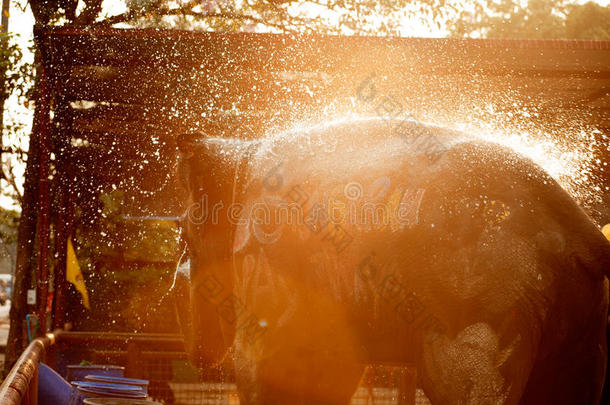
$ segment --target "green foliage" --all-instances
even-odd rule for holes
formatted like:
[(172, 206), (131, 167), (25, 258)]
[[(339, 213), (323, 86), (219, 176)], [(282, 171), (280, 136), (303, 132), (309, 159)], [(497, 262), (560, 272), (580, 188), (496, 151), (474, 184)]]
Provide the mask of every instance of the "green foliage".
[(22, 62), (23, 54), (22, 49), (20, 48), (14, 35), (4, 33), (0, 33), (0, 72), (4, 72), (5, 78), (0, 95), (4, 100), (14, 93), (22, 100), (29, 98), (31, 94), (29, 92), (29, 83), (33, 77), (32, 65)]
[(4, 100), (12, 93), (12, 89), (15, 87), (17, 78), (13, 74), (9, 75), (7, 73), (16, 66), (18, 61), (22, 58), (22, 54), (19, 48), (15, 44), (11, 44), (9, 40), (9, 35), (6, 33), (0, 33), (0, 72), (4, 72), (6, 76), (0, 94), (0, 98)]
[(581, 6), (576, 6), (571, 8), (567, 16), (565, 24), (566, 34), (567, 38), (587, 39), (610, 40), (610, 6), (603, 7), (593, 2), (589, 2)]
[[(23, 61), (23, 50), (19, 44), (19, 37), (0, 32), (0, 75), (4, 78), (2, 87), (0, 91), (0, 102), (2, 106), (0, 112), (4, 110), (5, 101), (11, 96), (15, 96), (17, 103), (27, 106), (31, 97), (32, 83), (34, 72), (32, 64)], [(23, 165), (25, 152), (21, 149), (21, 145), (18, 141), (24, 134), (25, 123), (12, 120), (9, 115), (8, 119), (2, 119), (2, 132), (11, 142), (7, 145), (3, 142), (5, 152), (0, 173), (0, 179), (4, 180), (1, 191), (2, 195), (10, 197), (15, 201), (15, 205), (19, 205), (21, 197), (19, 186), (20, 180), (14, 172), (16, 166)]]
[(17, 231), (19, 219), (19, 213), (13, 210), (6, 209), (0, 207), (0, 242), (2, 245), (7, 246), (16, 243), (17, 239)]
[[(98, 330), (106, 328), (124, 331), (137, 331), (172, 332), (173, 306), (166, 302), (166, 296), (172, 281), (175, 263), (180, 253), (177, 238), (177, 230), (171, 221), (136, 221), (126, 220), (124, 215), (125, 195), (121, 190), (112, 192), (99, 194), (97, 215), (92, 218), (79, 209), (76, 214), (77, 230), (75, 247), (80, 266), (85, 278), (92, 306), (92, 312), (82, 312), (76, 316), (80, 323), (79, 328), (87, 330)], [(77, 305), (78, 311), (83, 309)]]
[(482, 0), (474, 3), (474, 12), (463, 10), (449, 25), (452, 34), (458, 36), (477, 36), (491, 38), (555, 39), (607, 39), (610, 32), (610, 6), (606, 7), (590, 2), (583, 5), (576, 5), (564, 0), (530, 0), (524, 3), (518, 0)]
[(294, 0), (280, 1), (264, 0), (245, 2), (235, 2), (227, 0), (193, 1), (178, 8), (171, 6), (176, 3), (165, 0), (127, 0), (126, 4), (129, 11), (122, 16), (110, 18), (105, 23), (127, 22), (134, 27), (156, 27), (222, 31), (263, 31), (350, 34), (397, 35), (404, 30), (405, 16), (418, 17), (426, 21), (430, 18), (440, 18), (453, 12), (453, 7), (444, 0), (338, 0), (316, 1)]
[(17, 239), (17, 232), (19, 220), (19, 213), (13, 210), (9, 210), (4, 208), (0, 208), (0, 262), (2, 262), (3, 271), (12, 271), (12, 266), (14, 258)]
[[(82, 217), (82, 212), (78, 209), (76, 219), (79, 224), (77, 236), (79, 259), (83, 272), (87, 272), (94, 268), (99, 268), (103, 271), (107, 270), (111, 272), (114, 280), (134, 279), (141, 282), (146, 282), (158, 279), (161, 275), (159, 271), (163, 272), (172, 271), (173, 269), (159, 269), (157, 264), (175, 262), (179, 253), (178, 238), (178, 231), (173, 223), (165, 221), (136, 221), (126, 220), (123, 212), (124, 202), (124, 192), (117, 190), (113, 192), (100, 194), (99, 199), (101, 206), (99, 214), (87, 223), (79, 221)], [(116, 265), (124, 265), (128, 268), (130, 263), (139, 263), (138, 273), (121, 271)]]

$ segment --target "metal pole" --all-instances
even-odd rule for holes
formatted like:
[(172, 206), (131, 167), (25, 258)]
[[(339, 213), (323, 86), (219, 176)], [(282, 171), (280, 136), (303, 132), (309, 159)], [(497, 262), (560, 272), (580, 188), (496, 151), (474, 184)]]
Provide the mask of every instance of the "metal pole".
[(7, 405), (37, 404), (38, 370), (39, 364), (44, 355), (46, 349), (54, 344), (56, 336), (61, 331), (57, 331), (53, 334), (48, 334), (31, 342), (24, 351), (0, 386), (0, 404)]
[(66, 320), (66, 295), (68, 286), (66, 280), (67, 242), (72, 236), (73, 228), (74, 203), (73, 196), (70, 185), (70, 180), (71, 171), (67, 162), (68, 157), (62, 155), (62, 162), (61, 167), (64, 171), (59, 174), (61, 183), (60, 186), (60, 204), (57, 223), (58, 230), (56, 240), (58, 257), (55, 272), (55, 297), (53, 323), (53, 329), (59, 329), (64, 327)]
[[(2, 0), (1, 21), (0, 31), (4, 34), (8, 34), (9, 14), (10, 4), (10, 0)], [(6, 99), (3, 97), (0, 101), (0, 149), (3, 151), (0, 151), (0, 160), (2, 157), (2, 153), (4, 152), (3, 143), (4, 119), (4, 106)], [(3, 69), (1, 79), (3, 84), (5, 84), (6, 78), (6, 69)], [(6, 44), (8, 45), (8, 38), (4, 38), (4, 41), (7, 41)]]
[(4, 33), (8, 33), (9, 16), (10, 4), (10, 0), (3, 0), (2, 3), (2, 8), (1, 27), (1, 31)]
[[(46, 313), (48, 289), (48, 267), (49, 221), (50, 202), (49, 197), (49, 168), (50, 156), (49, 115), (49, 93), (47, 75), (45, 63), (43, 62), (40, 68), (42, 69), (41, 74), (40, 86), (41, 96), (41, 106), (39, 119), (40, 127), (39, 141), (40, 151), (39, 179), (38, 230), (38, 257), (37, 286), (38, 292), (37, 297), (40, 331), (43, 335), (46, 331)], [(39, 46), (44, 46), (43, 42), (39, 40)]]

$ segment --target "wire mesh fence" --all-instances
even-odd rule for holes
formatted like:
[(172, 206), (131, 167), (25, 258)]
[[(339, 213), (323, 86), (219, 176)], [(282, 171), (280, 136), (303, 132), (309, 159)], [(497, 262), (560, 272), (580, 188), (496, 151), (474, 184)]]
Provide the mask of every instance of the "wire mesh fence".
[[(200, 375), (182, 354), (177, 353), (175, 358), (166, 357), (162, 358), (153, 355), (144, 357), (141, 362), (141, 377), (150, 381), (149, 394), (154, 399), (168, 405), (239, 405), (239, 400), (237, 388), (230, 375), (216, 377), (222, 381), (200, 381)], [(352, 398), (351, 405), (426, 405), (430, 404), (422, 390), (416, 390), (412, 392), (402, 384), (401, 378), (413, 370), (406, 367), (392, 366), (369, 366), (366, 371), (358, 388)]]
[[(166, 404), (185, 405), (235, 405), (240, 404), (236, 385), (232, 382), (199, 382), (187, 360), (165, 361), (151, 358), (146, 362), (144, 376), (151, 381), (149, 392), (155, 399)], [(390, 366), (368, 366), (360, 385), (352, 397), (351, 405), (430, 405), (429, 401), (421, 389), (417, 389), (413, 392), (408, 391), (400, 379), (413, 370), (406, 367)]]
[[(189, 363), (186, 353), (173, 342), (163, 341), (157, 334), (151, 341), (136, 340), (133, 335), (127, 339), (122, 335), (120, 339), (106, 338), (92, 338), (93, 334), (81, 341), (79, 335), (70, 337), (68, 332), (68, 339), (55, 348), (55, 368), (63, 375), (68, 364), (78, 364), (84, 360), (95, 364), (124, 365), (126, 376), (149, 380), (149, 395), (155, 400), (168, 405), (228, 405), (239, 404), (239, 397), (230, 368), (203, 375)], [(431, 404), (422, 391), (416, 388), (416, 369), (405, 365), (376, 364), (367, 366), (364, 374), (351, 400), (351, 405), (426, 405)]]

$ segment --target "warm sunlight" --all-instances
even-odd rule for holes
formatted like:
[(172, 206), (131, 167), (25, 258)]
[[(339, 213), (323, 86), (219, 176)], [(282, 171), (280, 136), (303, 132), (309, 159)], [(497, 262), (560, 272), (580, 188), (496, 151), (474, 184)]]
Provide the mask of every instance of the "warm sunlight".
[(0, 402), (4, 405), (294, 405), (433, 405), (446, 404), (597, 405), (610, 403), (608, 360), (610, 249), (610, 0), (391, 0), (72, 0), (50, 1), (3, 0), (0, 69), (3, 78), (0, 155)]

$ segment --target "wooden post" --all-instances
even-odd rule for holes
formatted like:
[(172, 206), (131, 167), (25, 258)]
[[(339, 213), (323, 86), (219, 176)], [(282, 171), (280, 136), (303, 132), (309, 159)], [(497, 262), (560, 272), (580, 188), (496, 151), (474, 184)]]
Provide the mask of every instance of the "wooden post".
[(4, 33), (8, 33), (9, 18), (10, 14), (9, 15), (10, 9), (10, 0), (3, 0), (2, 2), (2, 6), (1, 27), (1, 32)]
[[(46, 315), (48, 284), (48, 268), (49, 234), (50, 230), (49, 223), (49, 213), (50, 209), (49, 188), (50, 143), (49, 124), (50, 101), (47, 75), (48, 75), (46, 64), (41, 64), (40, 92), (40, 99), (41, 107), (38, 111), (40, 115), (37, 119), (39, 123), (39, 149), (40, 153), (39, 174), (38, 178), (39, 182), (38, 189), (39, 193), (38, 210), (38, 258), (37, 281), (37, 301), (39, 320), (39, 330), (41, 334), (46, 333)], [(43, 41), (38, 40), (39, 46), (44, 47)]]
[(398, 402), (399, 405), (415, 405), (416, 388), (417, 380), (417, 369), (412, 366), (408, 366), (404, 367), (400, 367), (399, 382), (398, 391), (399, 395)]
[[(30, 138), (28, 157), (25, 175), (22, 209), (18, 230), (17, 249), (10, 313), (10, 326), (5, 361), (5, 368), (7, 372), (25, 347), (22, 340), (25, 333), (23, 327), (26, 314), (32, 311), (31, 306), (27, 304), (26, 297), (28, 288), (33, 288), (34, 263), (38, 205), (38, 189), (39, 183), (38, 179), (40, 159), (39, 141), (41, 124), (40, 119), (44, 116), (39, 111), (47, 108), (42, 103), (41, 89), (38, 84), (41, 79), (42, 72), (38, 71), (34, 87), (36, 94), (35, 118)], [(42, 52), (43, 45), (40, 41), (35, 54), (35, 64), (40, 65), (44, 63)]]
[(57, 233), (55, 245), (56, 247), (57, 260), (55, 270), (54, 285), (55, 295), (53, 319), (53, 329), (63, 329), (66, 321), (66, 308), (68, 285), (66, 279), (67, 247), (67, 241), (72, 237), (74, 218), (74, 199), (70, 185), (71, 177), (71, 172), (68, 161), (70, 156), (64, 148), (58, 160), (60, 181), (59, 182), (59, 205), (57, 219)]

